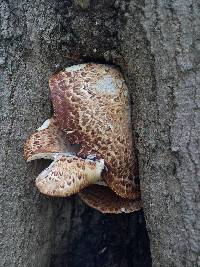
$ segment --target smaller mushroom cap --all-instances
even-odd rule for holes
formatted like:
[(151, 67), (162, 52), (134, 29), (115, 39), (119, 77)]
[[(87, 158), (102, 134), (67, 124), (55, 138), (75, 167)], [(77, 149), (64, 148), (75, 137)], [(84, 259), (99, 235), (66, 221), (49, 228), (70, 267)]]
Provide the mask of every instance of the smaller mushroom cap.
[(45, 121), (42, 126), (38, 128), (36, 132), (31, 135), (26, 142), (24, 148), (24, 157), (28, 162), (37, 159), (43, 158), (50, 159), (54, 159), (55, 152), (56, 153), (66, 153), (73, 154), (78, 151), (76, 151), (75, 147), (69, 144), (66, 139), (66, 133), (63, 133), (58, 126), (58, 122), (54, 119), (56, 118), (52, 118)]
[[(114, 214), (123, 213), (128, 213), (140, 210), (142, 207), (142, 202), (140, 198), (134, 200), (132, 199), (126, 199), (119, 196), (112, 191), (109, 187), (100, 185), (92, 185), (88, 187), (79, 192), (79, 195), (84, 202), (91, 207), (94, 208), (103, 213), (116, 213)], [(138, 192), (138, 198), (140, 194)]]
[(104, 168), (104, 160), (94, 160), (84, 159), (73, 156), (58, 154), (48, 168), (47, 168), (42, 172), (39, 175), (36, 179), (36, 185), (40, 192), (49, 196), (66, 197), (78, 192), (85, 187), (92, 184), (101, 179), (102, 172)]

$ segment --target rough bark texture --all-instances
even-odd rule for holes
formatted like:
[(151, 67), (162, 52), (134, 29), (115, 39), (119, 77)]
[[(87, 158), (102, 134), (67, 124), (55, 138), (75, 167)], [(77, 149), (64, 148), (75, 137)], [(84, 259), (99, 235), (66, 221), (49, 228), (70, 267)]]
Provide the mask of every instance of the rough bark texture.
[[(151, 85), (153, 100), (150, 92), (143, 91), (144, 98), (140, 115), (143, 124), (138, 133), (140, 142), (138, 142), (142, 187), (145, 206), (145, 213), (150, 236), (153, 262), (155, 266), (200, 266), (200, 222), (199, 218), (200, 210), (199, 194), (200, 178), (200, 153), (199, 141), (200, 125), (200, 52), (199, 40), (200, 36), (200, 8), (199, 1), (145, 1), (144, 12), (145, 16), (142, 21), (154, 60), (153, 77)], [(141, 122), (137, 123), (137, 130)]]
[(0, 82), (1, 136), (0, 173), (2, 178), (0, 202), (1, 214), (0, 257), (0, 266), (47, 266), (54, 267), (67, 266), (110, 267), (151, 266), (148, 238), (142, 212), (126, 215), (103, 215), (85, 206), (78, 198), (62, 199), (52, 199), (39, 195), (34, 186), (34, 178), (45, 166), (46, 162), (25, 163), (22, 157), (23, 144), (28, 135), (38, 127), (51, 113), (48, 86), (48, 77), (57, 70), (76, 63), (91, 61), (116, 64), (120, 66), (129, 86), (132, 98), (133, 109), (133, 128), (136, 138), (145, 215), (149, 232), (153, 262), (153, 266), (200, 266), (199, 252), (200, 248), (200, 225), (197, 217), (199, 210), (199, 143), (200, 121), (199, 112), (200, 94), (198, 86), (200, 82), (199, 73), (200, 53), (199, 8), (198, 1), (133, 0), (129, 1), (97, 0), (59, 0), (53, 1), (39, 0), (0, 1), (1, 14), (0, 23)]

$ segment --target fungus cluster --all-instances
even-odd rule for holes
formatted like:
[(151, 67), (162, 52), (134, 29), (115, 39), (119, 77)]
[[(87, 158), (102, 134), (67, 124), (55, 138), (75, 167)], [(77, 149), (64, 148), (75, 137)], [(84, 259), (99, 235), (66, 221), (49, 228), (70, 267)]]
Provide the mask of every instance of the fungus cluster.
[(132, 133), (128, 90), (122, 75), (117, 68), (106, 65), (89, 63), (72, 66), (52, 76), (49, 82), (52, 102), (54, 110), (54, 115), (32, 134), (26, 142), (24, 149), (24, 156), (27, 161), (44, 158), (53, 160), (49, 167), (44, 170), (36, 179), (36, 185), (41, 193), (52, 196), (63, 197), (78, 193), (82, 200), (90, 206), (104, 213), (111, 213), (132, 212), (141, 209), (142, 205), (140, 198), (140, 193), (139, 186), (133, 181), (136, 174), (136, 163)]

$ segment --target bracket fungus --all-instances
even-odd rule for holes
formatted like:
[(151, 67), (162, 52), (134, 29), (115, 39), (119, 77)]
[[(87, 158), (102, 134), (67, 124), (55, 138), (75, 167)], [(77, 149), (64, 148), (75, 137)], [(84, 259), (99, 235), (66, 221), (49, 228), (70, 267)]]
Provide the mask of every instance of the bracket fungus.
[(36, 179), (36, 185), (40, 192), (52, 196), (63, 197), (78, 193), (82, 200), (90, 206), (104, 213), (112, 213), (131, 212), (139, 210), (142, 206), (139, 186), (133, 181), (136, 174), (136, 163), (131, 125), (131, 121), (128, 90), (122, 75), (117, 68), (108, 65), (88, 63), (69, 67), (51, 77), (49, 83), (54, 112), (53, 117), (49, 119), (29, 137), (25, 144), (24, 151), (24, 158), (28, 161), (43, 158), (54, 160), (49, 167), (44, 170)]

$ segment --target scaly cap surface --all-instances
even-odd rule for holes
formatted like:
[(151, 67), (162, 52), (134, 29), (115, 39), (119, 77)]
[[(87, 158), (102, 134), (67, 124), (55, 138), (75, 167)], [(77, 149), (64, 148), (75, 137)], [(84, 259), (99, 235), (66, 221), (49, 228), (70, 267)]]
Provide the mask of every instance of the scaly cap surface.
[(44, 170), (36, 179), (36, 185), (40, 192), (47, 195), (51, 196), (64, 197), (69, 196), (78, 192), (85, 187), (101, 179), (101, 175), (104, 168), (104, 160), (94, 161), (86, 159), (82, 159), (75, 156), (57, 155), (54, 160), (49, 167)]
[(105, 175), (104, 179), (111, 189), (121, 196), (130, 199), (135, 197), (135, 191), (139, 190), (139, 186), (134, 183), (134, 178), (136, 166), (136, 161), (133, 147), (134, 147), (132, 135), (131, 120), (129, 104), (128, 90), (124, 80), (120, 72), (115, 67), (99, 64), (82, 64), (67, 68), (51, 77), (50, 80), (51, 99), (54, 107), (54, 113), (62, 130), (68, 132), (72, 131), (68, 135), (68, 140), (72, 143), (76, 143), (81, 144), (81, 149), (78, 155), (84, 157), (92, 154), (96, 154), (98, 158), (103, 158), (108, 169), (107, 175)]
[(66, 152), (68, 148), (69, 144), (65, 143), (65, 138), (64, 133), (60, 130), (58, 126), (58, 122), (56, 122), (55, 118), (51, 118), (51, 119), (46, 120), (40, 128), (28, 138), (24, 146), (24, 156), (25, 160), (29, 161), (41, 158), (49, 158), (49, 159), (53, 158), (54, 153), (62, 152)]

